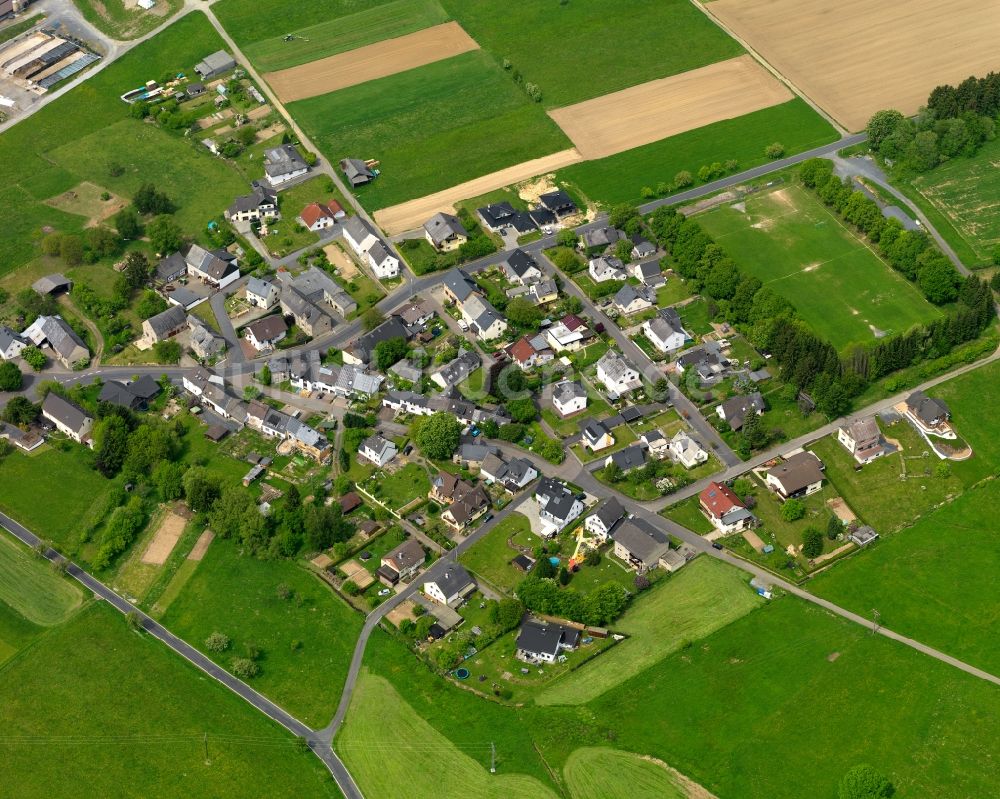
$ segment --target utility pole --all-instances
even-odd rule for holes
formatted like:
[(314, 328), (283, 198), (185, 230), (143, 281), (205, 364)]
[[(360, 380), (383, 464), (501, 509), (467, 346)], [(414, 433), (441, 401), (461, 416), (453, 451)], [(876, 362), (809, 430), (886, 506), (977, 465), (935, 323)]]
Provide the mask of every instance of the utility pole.
[(873, 609), (873, 625), (872, 634), (874, 635), (878, 632), (879, 626), (880, 613), (877, 609)]
[(491, 740), (491, 761), (490, 772), (494, 774), (496, 773), (496, 768), (495, 764), (496, 760), (496, 754), (495, 745)]

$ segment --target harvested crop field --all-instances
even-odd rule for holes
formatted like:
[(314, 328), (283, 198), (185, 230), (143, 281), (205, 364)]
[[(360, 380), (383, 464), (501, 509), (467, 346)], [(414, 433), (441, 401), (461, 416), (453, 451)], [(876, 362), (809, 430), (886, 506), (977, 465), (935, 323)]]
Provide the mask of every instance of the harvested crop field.
[(305, 64), (270, 73), (264, 76), (282, 102), (290, 102), (320, 95), (388, 76), (478, 49), (478, 44), (455, 22), (449, 22), (406, 35), (362, 47)]
[(907, 114), (915, 113), (935, 86), (946, 83), (957, 84), (970, 75), (983, 75), (998, 68), (995, 44), (1000, 34), (1000, 13), (995, 4), (972, 0), (888, 0), (873, 4), (867, 0), (847, 0), (833, 5), (825, 0), (716, 0), (704, 4), (705, 9), (755, 50), (819, 106), (850, 130), (861, 130), (875, 110), (894, 107)]
[(142, 555), (141, 562), (145, 564), (163, 565), (176, 545), (182, 534), (187, 521), (184, 517), (170, 510), (163, 518), (153, 538)]
[(646, 83), (549, 112), (585, 158), (601, 158), (706, 125), (776, 105), (792, 99), (791, 91), (764, 69), (748, 54), (729, 60)]
[(437, 211), (455, 212), (454, 203), (470, 197), (475, 197), (585, 160), (574, 147), (509, 167), (426, 196), (378, 211), (374, 216), (376, 222), (390, 235), (417, 228)]
[(210, 530), (205, 530), (198, 539), (187, 557), (188, 560), (195, 561), (201, 561), (203, 558), (214, 538), (214, 533)]

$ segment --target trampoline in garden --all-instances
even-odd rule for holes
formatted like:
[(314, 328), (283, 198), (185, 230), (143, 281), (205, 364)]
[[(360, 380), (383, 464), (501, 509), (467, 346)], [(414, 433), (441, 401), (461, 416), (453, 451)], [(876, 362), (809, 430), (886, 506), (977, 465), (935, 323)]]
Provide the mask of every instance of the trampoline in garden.
[(559, 557), (554, 556), (549, 558), (550, 563), (554, 566), (559, 566), (561, 561)]
[(466, 680), (470, 675), (470, 671), (466, 668), (462, 667), (455, 670), (454, 675), (457, 679), (462, 680)]

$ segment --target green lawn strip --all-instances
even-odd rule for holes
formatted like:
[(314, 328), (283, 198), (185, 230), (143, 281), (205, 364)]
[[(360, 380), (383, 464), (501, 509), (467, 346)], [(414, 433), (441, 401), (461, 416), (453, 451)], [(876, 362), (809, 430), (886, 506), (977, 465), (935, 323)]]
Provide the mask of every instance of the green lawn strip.
[(739, 163), (739, 170), (745, 170), (766, 163), (765, 148), (776, 140), (785, 145), (786, 155), (804, 151), (838, 140), (834, 129), (802, 100), (797, 98), (788, 102), (739, 117), (715, 123), (611, 156), (566, 167), (557, 173), (559, 179), (574, 185), (590, 199), (606, 204), (642, 202), (644, 188), (654, 189), (661, 183), (671, 183), (678, 172), (687, 170), (695, 176), (700, 167), (733, 159)]
[(125, 0), (73, 0), (75, 4), (85, 19), (101, 31), (115, 39), (122, 40), (130, 40), (138, 38), (164, 23), (184, 5), (183, 0), (158, 0), (154, 11), (140, 8), (134, 3), (126, 4)]
[[(832, 435), (822, 439), (812, 449), (826, 465), (825, 474), (858, 517), (882, 535), (908, 526), (939, 504), (959, 495), (964, 488), (962, 480), (954, 474), (944, 476), (937, 474), (934, 468), (939, 461), (936, 456), (923, 457), (922, 453), (931, 451), (926, 443), (906, 420), (882, 427), (885, 436), (899, 441), (903, 448), (901, 452), (887, 455), (855, 471), (856, 461)], [(907, 477), (901, 480), (904, 464)]]
[(563, 768), (567, 787), (573, 799), (687, 799), (690, 795), (662, 765), (642, 758), (635, 754), (604, 747), (587, 747), (573, 751)]
[(4, 533), (0, 537), (0, 600), (32, 623), (41, 626), (50, 626), (64, 621), (82, 602), (82, 595), (76, 585), (55, 573), (49, 565)]
[[(361, 625), (361, 619), (310, 571), (289, 560), (262, 560), (240, 555), (234, 542), (216, 539), (197, 569), (163, 615), (163, 623), (193, 645), (204, 650), (204, 640), (214, 632), (222, 632), (232, 640), (229, 652), (205, 653), (227, 668), (234, 657), (243, 657), (249, 644), (261, 648), (260, 675), (253, 680), (254, 687), (270, 697), (306, 723), (316, 725), (328, 722), (344, 681), (353, 644)], [(292, 589), (288, 599), (280, 596), (279, 585)]]
[(510, 561), (518, 555), (519, 551), (507, 545), (512, 536), (517, 544), (531, 548), (541, 543), (541, 539), (530, 531), (530, 524), (528, 518), (522, 514), (515, 512), (500, 521), (492, 530), (461, 556), (462, 563), (471, 571), (487, 580), (493, 586), (504, 591), (511, 592), (524, 577), (524, 573), (510, 565)]
[[(504, 58), (529, 81), (541, 87), (545, 107), (566, 105), (740, 55), (744, 50), (697, 9), (682, 0), (636, 0), (616, 9), (613, 21), (608, 20), (606, 4), (598, 0), (578, 0), (555, 7), (539, 2), (519, 3), (502, 7), (487, 0), (442, 0), (442, 4), (473, 38), (498, 61)], [(587, 77), (581, 80), (579, 54), (587, 53)], [(613, 25), (614, 35), (608, 36), (609, 23)]]
[[(982, 733), (1000, 723), (1000, 696), (994, 686), (897, 643), (871, 635), (871, 631), (796, 599), (784, 598), (733, 623), (617, 686), (586, 708), (597, 739), (614, 741), (616, 747), (659, 757), (718, 796), (775, 797), (834, 796), (843, 773), (858, 763), (869, 762), (892, 779), (899, 796), (963, 797), (989, 795), (1000, 778), (1000, 767), (990, 755), (995, 747), (993, 737)], [(581, 744), (581, 736), (567, 736), (563, 727), (538, 725), (536, 739), (550, 762), (559, 763)], [(787, 764), (809, 761), (809, 768), (787, 768)], [(816, 756), (817, 736), (823, 741), (822, 756)]]
[(1000, 583), (994, 578), (1000, 568), (1000, 536), (993, 521), (993, 512), (1000, 495), (1000, 483), (989, 481), (920, 519), (914, 526), (880, 540), (876, 545), (810, 581), (809, 590), (859, 614), (870, 616), (873, 607), (879, 611), (882, 624), (990, 672), (1000, 675), (1000, 652), (995, 645), (1000, 629)]
[(707, 300), (700, 298), (689, 302), (677, 309), (687, 333), (697, 336), (702, 336), (713, 331)]
[(493, 171), (569, 147), (569, 141), (539, 105), (533, 103), (486, 53), (475, 51), (320, 96), (288, 104), (288, 109), (331, 162), (347, 157), (376, 158), (381, 162), (379, 178), (356, 192), (359, 199), (370, 211), (419, 197)]
[(658, 288), (656, 294), (658, 307), (665, 307), (670, 306), (687, 299), (693, 296), (692, 289), (687, 281), (679, 276), (668, 275), (665, 283), (662, 287)]
[(710, 533), (714, 530), (712, 523), (705, 517), (700, 508), (699, 498), (695, 496), (667, 508), (661, 514), (692, 531), (702, 535)]
[(66, 775), (70, 770), (86, 795), (99, 796), (128, 795), (242, 797), (258, 793), (261, 785), (280, 785), (280, 796), (338, 796), (325, 767), (310, 752), (297, 749), (293, 736), (149, 636), (129, 632), (121, 615), (99, 602), (46, 635), (5, 668), (0, 683), (0, 704), (4, 709), (4, 741), (0, 743), (6, 793), (26, 799), (40, 799), (65, 794)]
[[(344, 16), (338, 16), (293, 31), (282, 29), (282, 33), (257, 42), (245, 48), (246, 55), (261, 72), (268, 72), (303, 64), (377, 42), (399, 37), (448, 21), (450, 17), (436, 0), (393, 0)], [(288, 33), (294, 36), (291, 40), (285, 40)]]
[(0, 666), (9, 659), (43, 633), (43, 629), (31, 622), (4, 602), (0, 600)]
[(391, 472), (384, 471), (371, 482), (363, 487), (378, 499), (384, 502), (393, 510), (397, 510), (417, 498), (425, 497), (430, 489), (430, 479), (425, 468), (411, 461), (397, 471)]
[(292, 0), (270, 0), (267, 15), (261, 15), (259, 11), (241, 0), (221, 0), (213, 6), (213, 11), (234, 40), (242, 46), (275, 37), (275, 20), (280, 18), (283, 31), (290, 33), (335, 18), (341, 18), (382, 4), (387, 0), (329, 0), (313, 5), (296, 3)]
[(702, 557), (689, 564), (676, 574), (662, 580), (645, 594), (640, 596), (620, 620), (613, 624), (612, 629), (630, 636), (617, 646), (573, 672), (541, 693), (535, 700), (540, 705), (585, 704), (624, 681), (639, 674), (678, 649), (701, 639), (747, 613), (763, 601), (751, 590), (743, 573), (709, 558)]

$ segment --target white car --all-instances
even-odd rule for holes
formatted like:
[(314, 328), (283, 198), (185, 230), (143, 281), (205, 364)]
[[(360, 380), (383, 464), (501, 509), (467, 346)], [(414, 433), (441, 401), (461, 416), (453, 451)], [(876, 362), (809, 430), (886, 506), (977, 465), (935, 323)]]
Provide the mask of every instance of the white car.
[(465, 320), (461, 319), (457, 321), (460, 328), (463, 332), (466, 332), (470, 329), (468, 324)]
[(383, 589), (382, 589), (378, 592), (378, 596), (385, 596), (391, 593), (390, 589), (386, 588)]

